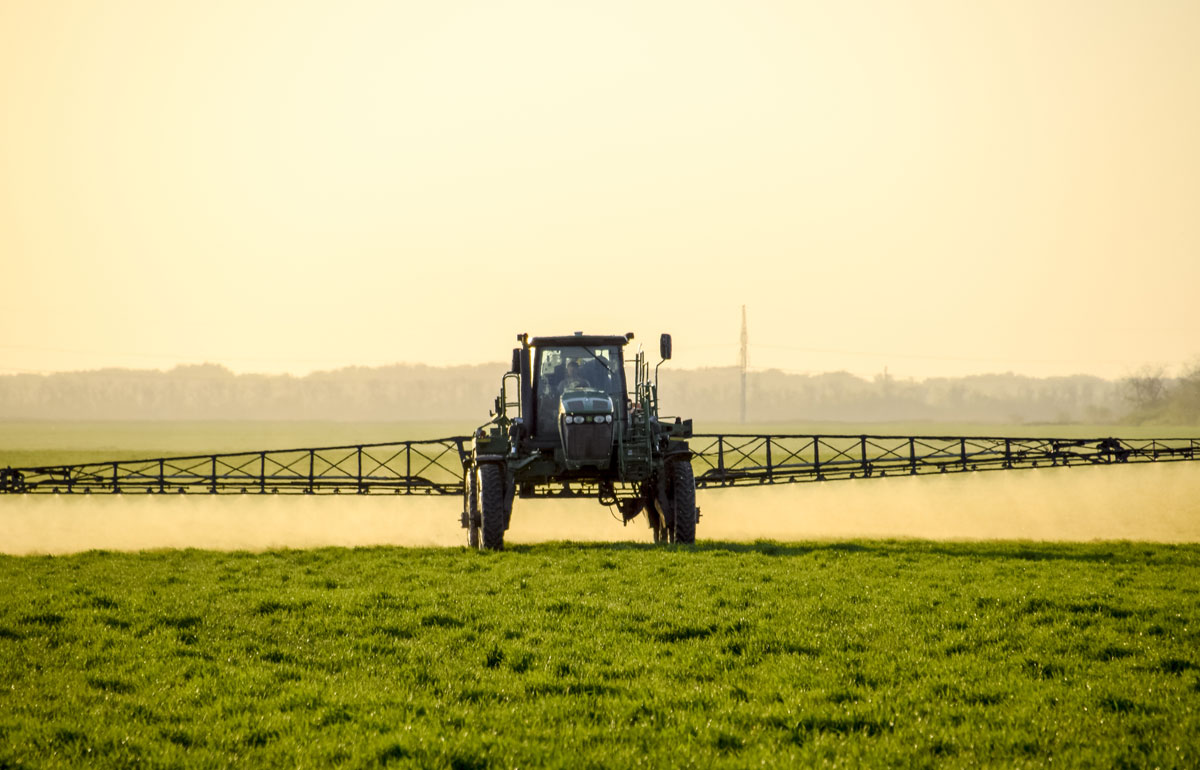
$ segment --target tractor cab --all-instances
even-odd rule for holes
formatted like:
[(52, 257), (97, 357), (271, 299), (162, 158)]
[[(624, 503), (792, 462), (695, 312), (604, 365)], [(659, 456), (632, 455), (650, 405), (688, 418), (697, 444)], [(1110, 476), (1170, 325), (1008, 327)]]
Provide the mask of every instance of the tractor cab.
[(588, 337), (577, 335), (569, 337), (551, 337), (535, 338), (531, 341), (531, 391), (527, 415), (533, 446), (562, 447), (564, 461), (571, 466), (607, 467), (612, 453), (614, 433), (618, 430), (626, 412), (627, 392), (622, 352), (627, 339), (623, 337)]
[[(534, 372), (534, 409), (536, 413), (536, 435), (557, 433), (558, 417), (565, 409), (567, 413), (591, 413), (607, 411), (610, 415), (619, 416), (625, 400), (624, 374), (620, 347), (614, 346), (545, 346), (536, 348)], [(580, 399), (588, 398), (609, 402), (607, 407), (580, 403)]]

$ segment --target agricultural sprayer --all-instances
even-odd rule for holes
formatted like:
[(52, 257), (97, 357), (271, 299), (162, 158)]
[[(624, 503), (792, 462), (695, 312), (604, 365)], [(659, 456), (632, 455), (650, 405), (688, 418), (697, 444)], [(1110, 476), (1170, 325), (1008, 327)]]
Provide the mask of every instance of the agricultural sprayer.
[(672, 356), (670, 335), (660, 336), (660, 362), (653, 368), (640, 348), (629, 362), (624, 352), (634, 337), (577, 334), (534, 338), (520, 334), (489, 421), (469, 435), (428, 440), (243, 452), (0, 469), (0, 493), (103, 494), (339, 494), (456, 495), (464, 501), (460, 520), (472, 548), (501, 549), (517, 498), (593, 498), (616, 509), (625, 523), (644, 514), (657, 542), (693, 543), (699, 519), (696, 489), (998, 470), (1200, 460), (1200, 439), (1047, 438), (782, 434), (694, 434), (691, 420), (660, 415), (657, 368)]

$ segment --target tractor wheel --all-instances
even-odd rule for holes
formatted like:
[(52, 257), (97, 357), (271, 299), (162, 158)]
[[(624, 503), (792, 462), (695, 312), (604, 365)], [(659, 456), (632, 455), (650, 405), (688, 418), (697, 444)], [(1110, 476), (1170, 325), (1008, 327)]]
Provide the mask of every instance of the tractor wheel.
[(468, 547), (474, 549), (480, 547), (480, 522), (479, 483), (477, 473), (472, 469), (465, 474), (464, 481), (464, 507), (468, 524)]
[(673, 507), (673, 526), (672, 539), (674, 543), (690, 545), (695, 543), (695, 533), (697, 521), (695, 501), (695, 487), (694, 474), (690, 461), (686, 459), (674, 462), (671, 469), (673, 488), (671, 503)]
[(507, 521), (505, 506), (505, 485), (504, 470), (500, 464), (487, 463), (480, 466), (478, 472), (478, 492), (481, 516), (481, 548), (488, 550), (503, 550), (503, 542)]

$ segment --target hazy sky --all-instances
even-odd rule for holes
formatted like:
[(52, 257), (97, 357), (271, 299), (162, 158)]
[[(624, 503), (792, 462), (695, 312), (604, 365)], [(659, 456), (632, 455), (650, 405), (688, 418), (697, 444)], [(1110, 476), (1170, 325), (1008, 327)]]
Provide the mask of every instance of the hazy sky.
[(678, 366), (732, 365), (737, 359), (741, 304), (749, 306), (752, 366), (802, 372), (835, 369), (916, 377), (994, 371), (1123, 375), (1149, 362), (1177, 366), (1200, 357), (1200, 3), (1195, 0), (955, 0), (854, 2), (337, 2), (0, 0), (0, 372), (221, 362), (238, 371), (293, 371), (402, 361), (441, 364), (506, 360), (516, 333), (626, 332), (655, 348), (659, 331), (673, 331)]

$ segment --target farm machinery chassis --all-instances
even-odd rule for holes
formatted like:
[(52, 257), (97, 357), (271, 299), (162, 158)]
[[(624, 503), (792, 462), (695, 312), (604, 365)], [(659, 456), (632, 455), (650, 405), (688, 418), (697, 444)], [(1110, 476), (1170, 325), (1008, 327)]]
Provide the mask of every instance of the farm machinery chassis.
[[(627, 385), (624, 349), (634, 336), (575, 335), (519, 338), (509, 371), (503, 376), (490, 421), (468, 435), (425, 440), (197, 455), (0, 469), (0, 494), (259, 494), (450, 495), (463, 499), (461, 520), (470, 546), (499, 550), (510, 522), (515, 498), (593, 498), (616, 509), (625, 523), (644, 513), (656, 542), (694, 543), (698, 518), (696, 489), (1002, 470), (1200, 460), (1200, 439), (1044, 438), (1000, 437), (693, 433), (691, 420), (659, 416), (657, 376), (640, 350), (633, 356), (633, 387)], [(661, 336), (659, 365), (671, 357), (671, 337)]]

